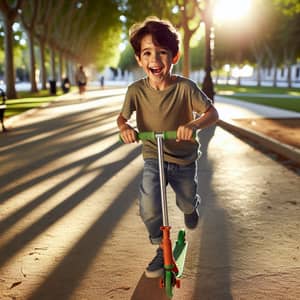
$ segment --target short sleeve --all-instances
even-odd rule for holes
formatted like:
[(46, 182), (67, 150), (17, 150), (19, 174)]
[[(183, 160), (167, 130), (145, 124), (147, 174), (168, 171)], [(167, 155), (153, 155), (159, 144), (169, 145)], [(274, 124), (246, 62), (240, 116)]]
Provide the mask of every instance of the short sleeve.
[(128, 120), (136, 109), (135, 104), (135, 94), (133, 91), (135, 90), (130, 86), (129, 86), (126, 93), (125, 98), (121, 111), (122, 116)]
[(192, 90), (191, 94), (193, 110), (194, 111), (198, 113), (203, 113), (207, 111), (210, 107), (212, 105), (212, 101), (196, 84), (192, 84)]

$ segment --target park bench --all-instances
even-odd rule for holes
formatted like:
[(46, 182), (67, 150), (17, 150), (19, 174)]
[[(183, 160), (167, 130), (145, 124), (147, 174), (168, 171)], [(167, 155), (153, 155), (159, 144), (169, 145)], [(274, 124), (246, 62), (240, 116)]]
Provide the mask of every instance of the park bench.
[(0, 88), (0, 96), (2, 99), (2, 103), (0, 105), (0, 119), (2, 127), (2, 130), (3, 132), (7, 130), (6, 129), (4, 125), (4, 115), (6, 108), (6, 95), (3, 89)]

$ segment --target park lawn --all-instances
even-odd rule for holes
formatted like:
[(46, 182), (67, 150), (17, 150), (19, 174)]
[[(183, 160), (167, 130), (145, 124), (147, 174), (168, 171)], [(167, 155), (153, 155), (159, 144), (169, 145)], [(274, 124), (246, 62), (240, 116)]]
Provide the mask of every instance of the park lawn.
[(49, 95), (49, 91), (47, 90), (41, 90), (36, 93), (32, 93), (27, 91), (22, 91), (18, 92), (18, 98), (16, 99), (7, 99), (6, 102), (7, 107), (5, 111), (5, 117), (10, 117), (24, 112), (27, 110), (42, 106), (44, 104), (51, 102), (57, 98), (57, 96), (63, 95), (62, 94), (62, 92), (58, 90), (56, 95)]
[(235, 95), (228, 96), (222, 95), (222, 97), (227, 97), (233, 99), (237, 99), (237, 100), (249, 102), (268, 106), (284, 109), (297, 112), (300, 112), (300, 97), (299, 99), (287, 98), (282, 97), (282, 98), (257, 97), (245, 96), (237, 95), (239, 96), (233, 96)]
[[(234, 86), (219, 85), (215, 87), (216, 92), (224, 97), (226, 97), (243, 101), (274, 107), (293, 111), (300, 112), (300, 89), (292, 88), (293, 89), (285, 88), (262, 87)], [(273, 98), (269, 96), (273, 94), (277, 96)], [(297, 96), (294, 98), (284, 96)], [(266, 97), (265, 97), (261, 94), (266, 94)], [(282, 97), (278, 97), (278, 95), (282, 95)], [(260, 95), (254, 95), (258, 93)]]
[(228, 95), (236, 93), (241, 93), (266, 94), (278, 94), (295, 96), (299, 96), (300, 98), (300, 89), (298, 88), (273, 87), (269, 87), (263, 86), (259, 87), (255, 86), (243, 86), (223, 85), (215, 85), (215, 91), (219, 94), (226, 94)]
[(57, 96), (50, 96), (48, 97), (42, 97), (26, 98), (14, 99), (10, 99), (6, 101), (7, 107), (5, 113), (5, 117), (10, 117), (24, 112), (27, 110), (42, 106), (44, 104), (46, 104), (54, 100)]

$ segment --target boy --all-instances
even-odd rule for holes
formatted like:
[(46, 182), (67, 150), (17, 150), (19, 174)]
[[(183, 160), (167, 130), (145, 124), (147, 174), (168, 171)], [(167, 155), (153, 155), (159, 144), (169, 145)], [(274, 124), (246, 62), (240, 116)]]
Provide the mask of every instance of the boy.
[[(117, 121), (121, 136), (125, 143), (131, 143), (136, 142), (136, 131), (127, 123), (135, 110), (137, 127), (139, 131), (164, 131), (177, 130), (177, 141), (164, 141), (164, 167), (166, 180), (176, 193), (176, 204), (183, 213), (186, 226), (190, 229), (194, 229), (198, 223), (200, 198), (197, 192), (196, 161), (198, 157), (198, 145), (193, 139), (193, 133), (216, 122), (218, 118), (218, 114), (211, 101), (197, 86), (193, 81), (176, 75), (172, 75), (172, 66), (179, 60), (179, 36), (174, 27), (169, 22), (153, 18), (148, 18), (141, 24), (135, 24), (130, 30), (130, 42), (134, 50), (136, 59), (139, 65), (148, 76), (133, 83), (128, 88), (123, 107)], [(139, 204), (141, 217), (149, 233), (149, 237), (152, 244), (160, 244), (162, 236), (160, 228), (162, 224), (162, 218), (156, 141), (143, 141), (144, 170), (140, 190)], [(149, 278), (160, 277), (163, 273), (163, 252), (159, 246), (156, 255), (146, 269), (145, 274)], [(202, 115), (194, 118), (195, 113)]]

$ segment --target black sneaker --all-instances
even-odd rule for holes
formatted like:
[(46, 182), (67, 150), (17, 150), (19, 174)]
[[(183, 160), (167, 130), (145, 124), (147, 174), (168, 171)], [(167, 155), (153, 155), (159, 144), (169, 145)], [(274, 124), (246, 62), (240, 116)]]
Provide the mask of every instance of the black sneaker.
[(145, 271), (145, 273), (146, 277), (151, 278), (155, 278), (162, 277), (164, 272), (164, 268), (163, 251), (161, 247), (160, 246), (157, 250), (157, 254), (149, 264)]
[(202, 200), (198, 199), (194, 211), (190, 214), (184, 214), (184, 218), (186, 227), (189, 229), (195, 229), (197, 226), (199, 218), (199, 206), (201, 202), (200, 201)]

